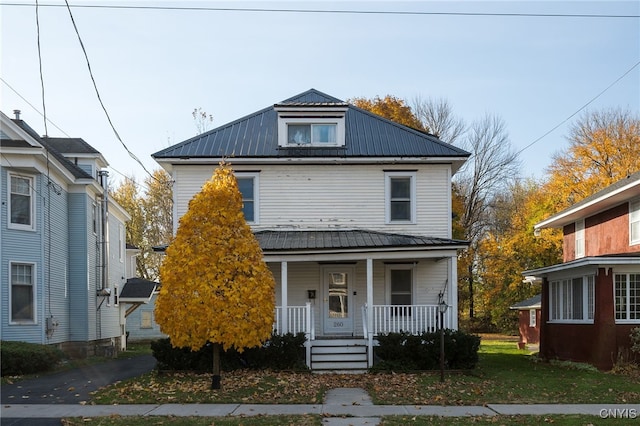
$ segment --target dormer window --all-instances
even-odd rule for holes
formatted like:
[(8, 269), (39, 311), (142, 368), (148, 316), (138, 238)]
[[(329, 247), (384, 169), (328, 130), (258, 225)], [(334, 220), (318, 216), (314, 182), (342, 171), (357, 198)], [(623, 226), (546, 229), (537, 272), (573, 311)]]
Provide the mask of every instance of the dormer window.
[(306, 105), (302, 106), (295, 105), (287, 106), (275, 106), (278, 116), (278, 146), (283, 147), (339, 147), (345, 145), (345, 119), (346, 107), (339, 105), (310, 106)]

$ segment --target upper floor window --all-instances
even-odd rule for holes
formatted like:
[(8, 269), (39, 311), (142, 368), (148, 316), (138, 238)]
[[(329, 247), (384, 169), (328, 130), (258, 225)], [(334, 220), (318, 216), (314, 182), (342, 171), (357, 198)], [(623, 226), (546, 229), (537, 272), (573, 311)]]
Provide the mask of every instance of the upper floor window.
[(239, 190), (242, 195), (243, 203), (243, 212), (245, 219), (248, 223), (254, 224), (258, 223), (258, 185), (258, 173), (236, 173), (236, 177)]
[(640, 244), (640, 199), (629, 203), (629, 225), (630, 241), (630, 245)]
[(31, 323), (35, 322), (35, 293), (34, 289), (35, 269), (35, 265), (30, 263), (10, 263), (11, 285), (10, 293), (11, 303), (11, 322), (16, 323)]
[(386, 219), (386, 223), (404, 222), (407, 223), (415, 223), (415, 200), (416, 196), (415, 191), (415, 184), (416, 176), (415, 172), (387, 172), (385, 177)]
[(10, 216), (9, 227), (19, 229), (26, 229), (31, 230), (35, 228), (34, 215), (34, 203), (33, 178), (26, 176), (14, 174), (9, 174), (10, 178), (10, 185), (9, 208)]
[(323, 145), (335, 145), (336, 143), (337, 123), (328, 123), (326, 124), (288, 124), (287, 129), (287, 139), (289, 144), (300, 144)]
[(575, 223), (575, 258), (585, 257), (585, 220), (580, 220)]
[(615, 274), (615, 317), (616, 321), (623, 321), (640, 322), (640, 274)]
[(341, 105), (317, 107), (309, 106), (281, 105), (275, 107), (278, 114), (278, 147), (339, 147), (345, 145), (345, 114), (348, 107)]
[(595, 279), (593, 275), (555, 281), (550, 282), (550, 320), (559, 322), (574, 321), (593, 321), (594, 315), (594, 287)]

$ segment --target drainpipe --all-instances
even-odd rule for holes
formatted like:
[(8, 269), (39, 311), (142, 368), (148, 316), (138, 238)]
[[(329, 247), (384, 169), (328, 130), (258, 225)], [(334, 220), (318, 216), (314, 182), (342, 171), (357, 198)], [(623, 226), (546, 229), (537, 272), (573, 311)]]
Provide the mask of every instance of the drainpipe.
[(102, 212), (101, 242), (102, 254), (102, 270), (100, 286), (97, 293), (102, 296), (109, 296), (110, 290), (108, 283), (109, 277), (109, 251), (108, 206), (108, 178), (109, 172), (106, 170), (100, 170), (98, 174), (100, 178), (100, 183), (103, 188), (103, 193), (101, 206)]

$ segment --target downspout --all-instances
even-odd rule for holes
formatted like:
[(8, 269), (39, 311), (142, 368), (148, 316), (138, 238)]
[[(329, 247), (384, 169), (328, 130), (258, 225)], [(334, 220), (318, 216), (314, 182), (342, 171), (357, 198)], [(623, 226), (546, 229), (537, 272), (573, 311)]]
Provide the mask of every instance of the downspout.
[(109, 172), (106, 170), (100, 170), (98, 173), (103, 191), (102, 201), (101, 205), (102, 211), (101, 241), (102, 267), (101, 282), (97, 293), (102, 296), (110, 296), (109, 279), (109, 250), (108, 207), (109, 198), (108, 197), (108, 178)]

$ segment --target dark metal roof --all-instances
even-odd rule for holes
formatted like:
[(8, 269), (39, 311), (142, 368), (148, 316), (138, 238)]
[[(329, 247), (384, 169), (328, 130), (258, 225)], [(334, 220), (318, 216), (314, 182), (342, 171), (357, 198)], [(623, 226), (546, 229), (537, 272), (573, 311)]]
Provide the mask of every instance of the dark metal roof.
[[(446, 143), (434, 136), (399, 124), (313, 89), (303, 93), (207, 132), (152, 154), (153, 158), (205, 158), (272, 157), (344, 157), (468, 157), (470, 153)], [(278, 148), (277, 121), (277, 113), (275, 107), (284, 105), (293, 106), (333, 106), (348, 107), (345, 116), (345, 147), (320, 148), (316, 147)]]
[(510, 307), (510, 309), (522, 309), (539, 308), (541, 305), (541, 294), (536, 295), (530, 298), (517, 303)]
[(13, 119), (11, 120), (37, 141), (44, 146), (44, 148), (68, 170), (72, 173), (75, 178), (84, 178), (93, 179), (93, 177), (89, 174), (70, 161), (54, 146), (47, 140), (51, 138), (41, 138), (25, 121)]
[(128, 278), (120, 293), (120, 301), (125, 302), (129, 299), (150, 299), (159, 283), (135, 277), (137, 278)]
[(263, 251), (304, 250), (354, 249), (424, 247), (438, 247), (456, 245), (467, 245), (467, 241), (448, 239), (388, 233), (366, 230), (267, 230), (255, 232), (255, 235)]

